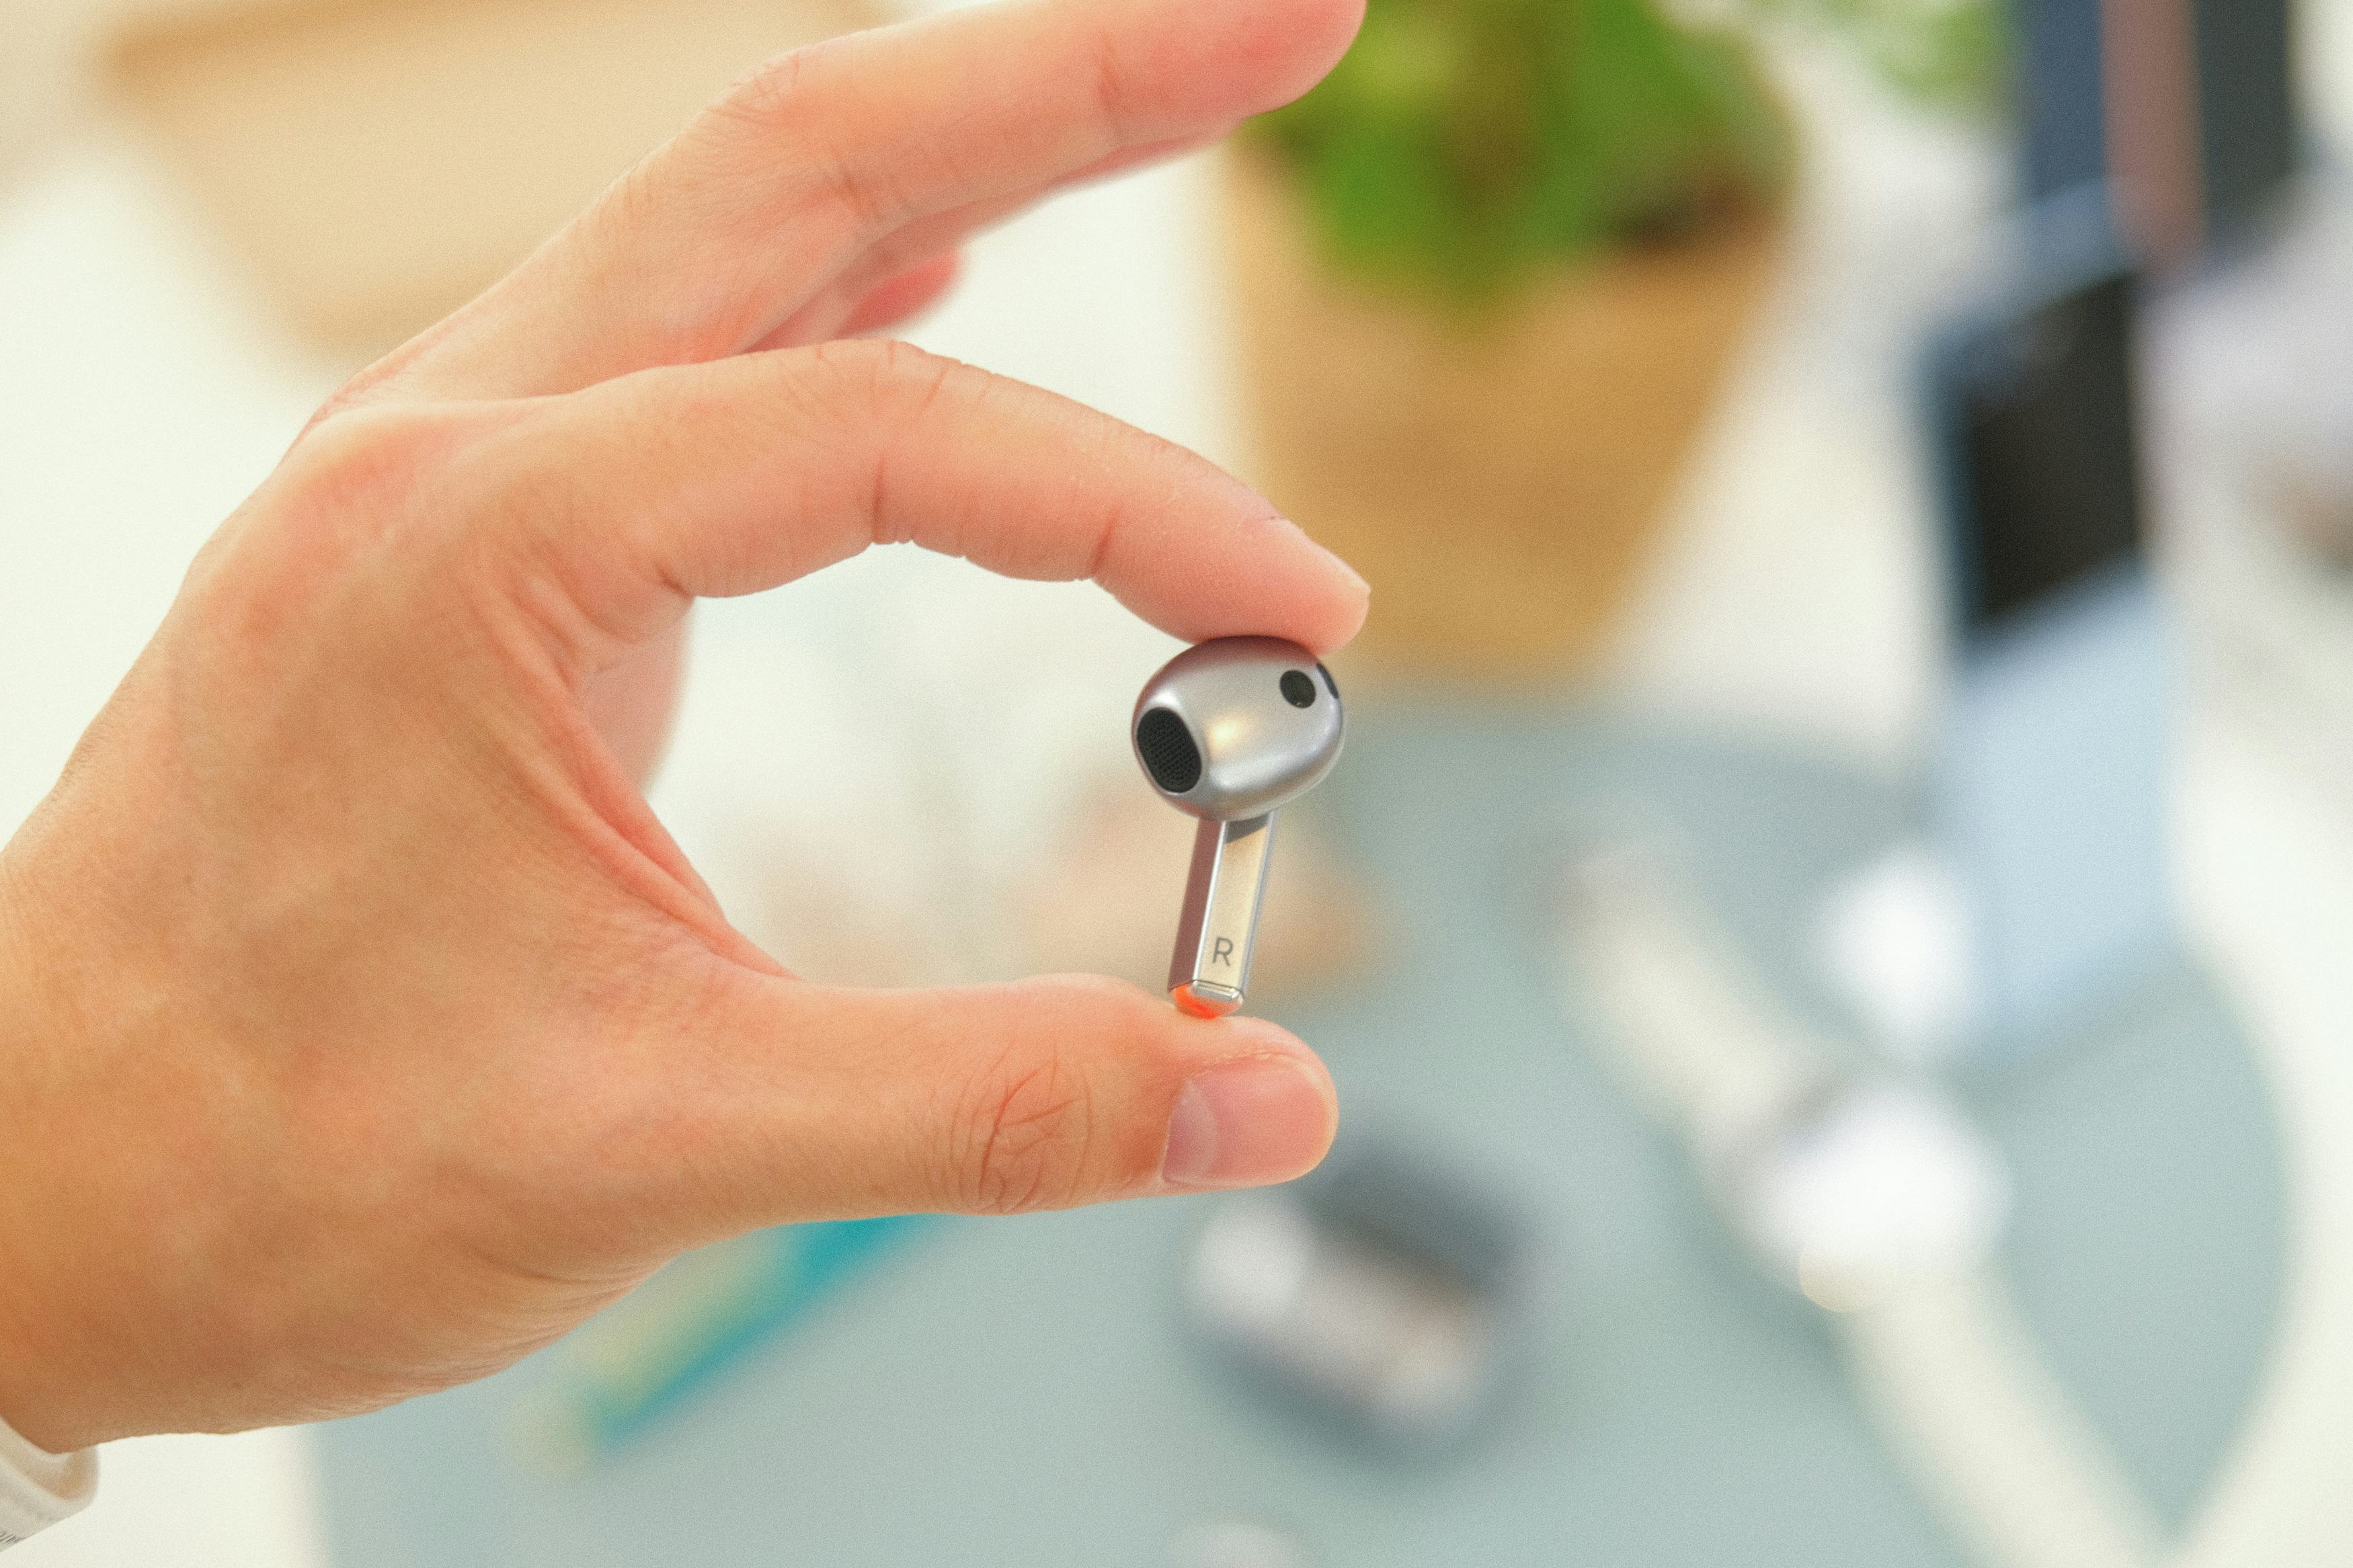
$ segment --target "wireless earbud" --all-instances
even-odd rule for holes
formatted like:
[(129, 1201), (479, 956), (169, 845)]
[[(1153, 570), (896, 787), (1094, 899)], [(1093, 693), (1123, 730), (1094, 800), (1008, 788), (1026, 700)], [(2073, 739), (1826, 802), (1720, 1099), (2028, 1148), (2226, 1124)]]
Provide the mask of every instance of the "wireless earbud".
[(1342, 749), (1345, 715), (1330, 673), (1303, 646), (1271, 637), (1236, 637), (1204, 642), (1178, 655), (1148, 681), (1134, 709), (1131, 734), (1138, 759), (1155, 788), (1176, 808), (1200, 818), (1169, 982), (1171, 995), (1180, 1008), (1199, 1016), (1220, 1016), (1240, 1007), (1247, 990), (1253, 937), (1270, 856), (1274, 811), (1314, 787), (1329, 772)]

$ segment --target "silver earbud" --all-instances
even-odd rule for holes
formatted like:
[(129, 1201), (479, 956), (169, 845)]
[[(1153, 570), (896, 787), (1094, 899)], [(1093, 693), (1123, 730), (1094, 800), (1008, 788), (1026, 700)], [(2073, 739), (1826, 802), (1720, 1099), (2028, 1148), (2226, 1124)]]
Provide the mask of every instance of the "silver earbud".
[(1270, 855), (1274, 810), (1309, 791), (1329, 773), (1342, 749), (1345, 715), (1330, 673), (1303, 646), (1271, 637), (1235, 637), (1203, 642), (1177, 656), (1147, 682), (1134, 708), (1131, 735), (1139, 762), (1155, 788), (1176, 808), (1200, 818), (1168, 986), (1178, 1007), (1202, 1016), (1221, 1016), (1240, 1006), (1247, 991), (1252, 942)]

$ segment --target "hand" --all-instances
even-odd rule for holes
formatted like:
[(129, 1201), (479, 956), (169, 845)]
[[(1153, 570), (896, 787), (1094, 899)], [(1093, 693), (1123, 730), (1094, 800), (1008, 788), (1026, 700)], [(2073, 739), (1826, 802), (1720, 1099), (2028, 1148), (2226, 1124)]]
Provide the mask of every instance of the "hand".
[(1180, 637), (1271, 632), (1327, 650), (1355, 633), (1364, 586), (1243, 486), (1182, 451), (1055, 397), (890, 342), (840, 340), (935, 293), (962, 235), (1057, 186), (1204, 141), (1306, 89), (1346, 47), (1359, 0), (1037, 0), (851, 37), (780, 58), (746, 79), (506, 280), (351, 384), (201, 552), (163, 626), (0, 861), (0, 1416), (53, 1450), (153, 1430), (225, 1430), (354, 1412), (490, 1373), (554, 1338), (684, 1248), (760, 1225), (915, 1209), (997, 1213), (1293, 1177), (1319, 1160), (1335, 1124), (1331, 1083), (1303, 1046), (1263, 1021), (1195, 1022), (1130, 986), (1072, 977), (959, 990), (865, 993), (798, 982), (731, 928), (633, 782), (657, 743), (678, 630), (692, 598), (766, 589), (886, 540), (910, 540), (1022, 578), (1092, 578)]

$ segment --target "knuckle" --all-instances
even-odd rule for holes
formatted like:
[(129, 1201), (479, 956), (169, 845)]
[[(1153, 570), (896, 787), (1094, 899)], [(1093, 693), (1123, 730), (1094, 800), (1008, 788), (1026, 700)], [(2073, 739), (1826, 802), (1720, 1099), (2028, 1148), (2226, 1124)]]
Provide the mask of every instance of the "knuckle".
[(956, 1118), (950, 1188), (955, 1206), (969, 1213), (1000, 1215), (1068, 1206), (1084, 1198), (1092, 1146), (1093, 1098), (1085, 1075), (1058, 1053), (1019, 1058), (1009, 1051), (972, 1078)]
[(625, 247), (632, 236), (659, 227), (666, 216), (666, 189), (660, 160), (648, 156), (626, 170), (590, 210), (585, 219), (604, 246)]
[(821, 373), (858, 398), (869, 415), (903, 419), (913, 417), (933, 404), (950, 384), (963, 376), (979, 374), (968, 366), (896, 339), (844, 339), (814, 345), (804, 352)]
[(435, 411), (389, 405), (365, 405), (341, 411), (315, 425), (299, 439), (275, 473), (209, 550), (202, 582), (287, 588), (332, 577), (340, 566), (369, 555), (371, 547), (433, 511), (417, 501), (435, 485), (460, 437), (459, 422)]
[(737, 77), (713, 104), (712, 111), (722, 118), (735, 121), (764, 131), (789, 122), (800, 109), (810, 65), (828, 47), (823, 42), (796, 47), (767, 58)]
[(795, 352), (800, 363), (788, 376), (796, 398), (812, 413), (816, 422), (853, 434), (871, 469), (870, 492), (863, 500), (866, 516), (880, 542), (901, 537), (900, 525), (912, 531), (913, 520), (900, 518), (892, 500), (892, 475), (901, 456), (916, 445), (940, 414), (977, 404), (985, 396), (989, 377), (984, 372), (895, 340), (841, 340)]
[(446, 504), (446, 495), (469, 458), (514, 414), (480, 405), (386, 403), (349, 407), (318, 422), (291, 448), (272, 483), (284, 486), (288, 511), (300, 527), (324, 544), (357, 548), (380, 540), (386, 531), (406, 524), (456, 521), (469, 509)]
[(459, 456), (477, 426), (463, 413), (381, 404), (345, 410), (316, 425), (298, 440), (276, 472), (200, 552), (182, 588), (192, 622), (209, 628), (199, 645), (222, 678), (288, 689), (287, 649), (295, 641), (335, 650), (336, 668), (398, 645), (429, 616), (439, 648), (455, 648), (470, 625), (459, 621), (463, 598), (442, 590), (465, 579), (479, 499), (465, 495)]
[(289, 454), (288, 471), (306, 497), (330, 502), (345, 498), (372, 500), (404, 498), (445, 449), (450, 422), (418, 408), (383, 406), (349, 407), (316, 426)]
[(829, 73), (826, 68), (847, 45), (839, 38), (806, 45), (768, 58), (739, 78), (710, 109), (710, 121), (718, 132), (716, 143), (730, 164), (739, 160), (766, 172), (779, 167), (778, 150), (786, 153), (782, 164), (806, 187), (807, 205), (816, 209), (833, 208), (859, 233), (886, 229), (904, 206), (885, 179), (854, 157), (854, 145), (832, 122), (838, 117), (827, 107), (835, 99), (821, 85)]

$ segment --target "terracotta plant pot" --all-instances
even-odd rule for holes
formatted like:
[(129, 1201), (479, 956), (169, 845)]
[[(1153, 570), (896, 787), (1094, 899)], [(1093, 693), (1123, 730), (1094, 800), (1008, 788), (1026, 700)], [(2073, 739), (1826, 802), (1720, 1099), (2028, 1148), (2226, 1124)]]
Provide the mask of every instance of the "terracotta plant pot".
[(1774, 271), (1782, 224), (1767, 216), (1576, 265), (1490, 315), (1341, 278), (1320, 258), (1303, 206), (1270, 154), (1244, 148), (1227, 158), (1228, 248), (1239, 312), (1244, 394), (1255, 450), (1251, 477), (1292, 519), (1348, 559), (1375, 587), (1360, 659), (1379, 668), (1505, 679), (1557, 677), (1588, 666), (1612, 628), (1650, 552), (1672, 490)]

